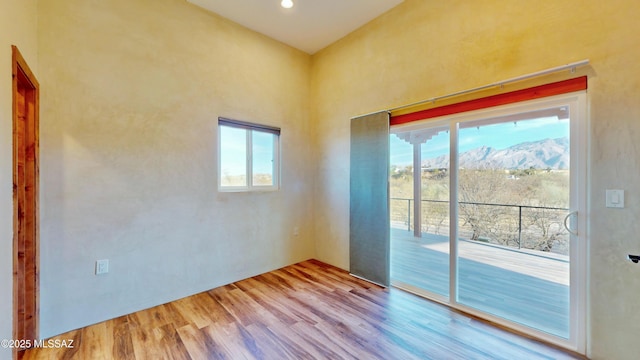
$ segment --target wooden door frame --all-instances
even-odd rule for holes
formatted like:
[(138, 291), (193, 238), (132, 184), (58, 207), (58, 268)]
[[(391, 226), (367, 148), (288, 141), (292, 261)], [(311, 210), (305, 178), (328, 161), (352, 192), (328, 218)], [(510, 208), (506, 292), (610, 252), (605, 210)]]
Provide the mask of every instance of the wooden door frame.
[[(31, 345), (39, 336), (39, 185), (39, 85), (34, 75), (16, 46), (12, 46), (13, 142), (13, 339), (30, 341)], [(14, 347), (13, 354), (14, 358), (20, 359), (24, 352)]]

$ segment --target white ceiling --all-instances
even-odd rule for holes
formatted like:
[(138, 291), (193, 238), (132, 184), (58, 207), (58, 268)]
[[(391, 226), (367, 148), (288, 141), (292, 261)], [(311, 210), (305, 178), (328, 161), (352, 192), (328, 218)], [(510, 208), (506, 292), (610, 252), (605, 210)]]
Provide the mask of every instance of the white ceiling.
[(285, 9), (280, 6), (280, 0), (186, 0), (189, 2), (218, 14), (230, 20), (310, 54), (314, 53), (336, 41), (392, 8), (404, 0), (293, 0), (294, 6), (290, 9)]

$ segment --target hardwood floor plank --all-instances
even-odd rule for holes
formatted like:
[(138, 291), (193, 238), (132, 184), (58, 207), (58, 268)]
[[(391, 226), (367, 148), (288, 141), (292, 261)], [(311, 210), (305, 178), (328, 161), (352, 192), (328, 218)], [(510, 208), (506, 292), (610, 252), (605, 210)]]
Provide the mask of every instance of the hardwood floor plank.
[(160, 343), (160, 347), (164, 350), (164, 354), (168, 356), (168, 359), (173, 360), (190, 360), (191, 358), (188, 352), (175, 328), (172, 324), (168, 324), (154, 330)]
[(224, 351), (226, 357), (230, 359), (252, 359), (256, 358), (252, 355), (252, 350), (256, 350), (255, 342), (252, 337), (243, 330), (241, 324), (235, 323), (225, 325), (213, 323), (205, 328), (203, 330), (207, 336)]
[(191, 297), (182, 299), (175, 301), (172, 303), (177, 311), (181, 314), (181, 316), (189, 322), (195, 324), (197, 328), (201, 329), (211, 324), (213, 321), (212, 319), (201, 306), (197, 299), (202, 294), (198, 294)]
[[(189, 324), (189, 321), (185, 319), (177, 309), (173, 303), (161, 304), (162, 310), (168, 320), (173, 324), (176, 329), (178, 329)], [(216, 321), (216, 319), (213, 320)]]
[(96, 324), (96, 325), (87, 327), (82, 329), (82, 338), (73, 342), (77, 345), (82, 344), (82, 346), (77, 346), (81, 355), (78, 357), (83, 359), (90, 358), (100, 360), (107, 360), (111, 358), (110, 353), (107, 349), (112, 349), (113, 345), (113, 338), (110, 334), (110, 330), (107, 326), (107, 322)]
[(281, 343), (268, 328), (260, 324), (253, 324), (247, 327), (247, 330), (253, 337), (259, 345), (264, 356), (264, 359), (295, 359), (294, 353)]
[(129, 359), (134, 360), (135, 356), (129, 323), (127, 316), (123, 316), (113, 320), (114, 327), (113, 332), (113, 348), (112, 355), (114, 359)]
[(373, 288), (378, 289), (383, 289), (379, 286), (364, 280), (353, 276), (345, 276), (345, 272), (343, 270), (321, 263), (309, 261), (292, 265), (292, 266), (305, 272), (310, 272), (315, 273), (322, 277), (331, 279), (331, 281), (343, 284), (352, 288), (363, 289), (369, 289)]
[(204, 315), (210, 318), (212, 323), (216, 323), (229, 324), (234, 322), (237, 320), (211, 295), (210, 291), (199, 294), (193, 296), (200, 296), (200, 309), (204, 311)]
[(192, 359), (226, 359), (228, 358), (222, 347), (214, 342), (205, 332), (193, 325), (190, 324), (177, 329), (177, 331), (188, 353)]
[(307, 340), (308, 341), (313, 343), (315, 347), (323, 348), (327, 358), (334, 359), (359, 359), (359, 353), (342, 344), (341, 340), (338, 340), (329, 336), (326, 332), (321, 331), (314, 325), (304, 322), (300, 322), (292, 326), (293, 331), (297, 333), (304, 334)]
[(293, 325), (299, 321), (307, 321), (312, 323), (316, 323), (302, 312), (295, 309), (287, 305), (286, 299), (280, 296), (278, 297), (273, 297), (270, 292), (265, 292), (255, 288), (253, 289), (247, 287), (244, 291), (248, 296), (266, 311), (272, 314), (281, 322), (287, 325)]
[(214, 295), (214, 299), (220, 303), (224, 309), (232, 315), (236, 322), (238, 322), (244, 326), (247, 326), (254, 323), (259, 323), (262, 321), (261, 316), (274, 316), (271, 314), (264, 310), (239, 288), (235, 288), (235, 289), (228, 291), (217, 293)]
[(175, 359), (179, 360), (224, 359), (502, 359), (579, 359), (584, 358), (535, 341), (394, 288), (386, 289), (351, 276), (345, 271), (314, 260), (309, 260), (182, 299), (57, 336), (52, 339), (76, 339), (75, 349), (32, 349), (25, 352), (25, 359)]
[(284, 351), (287, 355), (284, 359), (314, 359), (314, 357), (309, 354), (300, 344), (293, 342), (290, 338), (285, 335), (273, 331), (269, 328), (265, 328), (265, 332), (268, 337), (273, 340), (276, 346)]
[(164, 309), (165, 308), (161, 305), (146, 310), (146, 311), (139, 312), (128, 315), (128, 319), (131, 325), (135, 325), (139, 327), (156, 328), (167, 324), (171, 322), (171, 320), (167, 318), (167, 314)]

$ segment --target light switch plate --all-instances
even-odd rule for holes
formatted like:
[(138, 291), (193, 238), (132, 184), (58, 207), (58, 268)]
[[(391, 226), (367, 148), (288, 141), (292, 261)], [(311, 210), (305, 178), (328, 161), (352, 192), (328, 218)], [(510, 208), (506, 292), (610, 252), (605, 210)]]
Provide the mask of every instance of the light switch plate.
[(607, 189), (606, 192), (606, 207), (609, 208), (624, 208), (624, 190), (612, 189)]
[(104, 259), (102, 260), (97, 260), (96, 263), (95, 274), (98, 275), (105, 274), (109, 272), (109, 261), (108, 259)]

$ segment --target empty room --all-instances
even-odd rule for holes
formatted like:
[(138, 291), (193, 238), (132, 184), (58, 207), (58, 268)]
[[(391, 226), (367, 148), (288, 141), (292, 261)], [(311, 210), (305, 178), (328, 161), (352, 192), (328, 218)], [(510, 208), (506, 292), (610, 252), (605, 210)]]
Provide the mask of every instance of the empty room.
[(640, 9), (634, 1), (401, 0), (0, 0), (0, 246), (0, 359), (240, 359), (323, 358), (368, 359), (634, 359), (640, 351), (640, 254), (639, 223), (640, 127)]

